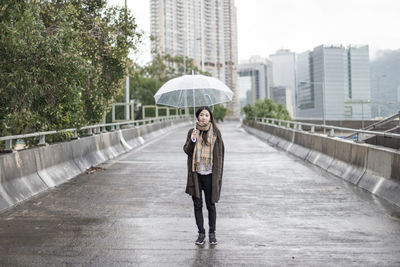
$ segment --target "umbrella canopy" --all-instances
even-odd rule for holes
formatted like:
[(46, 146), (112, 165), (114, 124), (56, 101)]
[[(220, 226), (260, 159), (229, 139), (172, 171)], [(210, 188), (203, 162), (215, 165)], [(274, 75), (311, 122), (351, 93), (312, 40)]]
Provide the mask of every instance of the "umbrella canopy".
[(233, 93), (226, 85), (219, 80), (215, 78), (202, 75), (186, 75), (172, 79), (165, 83), (157, 92), (154, 96), (156, 104), (171, 106), (178, 108), (202, 106), (208, 106), (232, 101)]

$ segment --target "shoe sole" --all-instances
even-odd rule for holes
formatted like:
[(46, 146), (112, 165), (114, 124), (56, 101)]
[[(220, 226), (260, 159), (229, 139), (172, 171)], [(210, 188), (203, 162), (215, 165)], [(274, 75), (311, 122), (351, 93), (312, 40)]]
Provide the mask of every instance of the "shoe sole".
[(210, 245), (217, 245), (219, 243), (217, 242), (210, 242)]
[(195, 242), (196, 245), (204, 245), (205, 242), (203, 241), (204, 242), (199, 243), (201, 242)]

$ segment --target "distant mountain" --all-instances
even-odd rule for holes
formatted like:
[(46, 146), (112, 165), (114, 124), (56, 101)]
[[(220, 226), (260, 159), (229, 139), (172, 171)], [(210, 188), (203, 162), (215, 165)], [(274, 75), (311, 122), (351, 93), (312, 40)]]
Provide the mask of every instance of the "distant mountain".
[(372, 116), (374, 117), (378, 116), (385, 117), (392, 115), (400, 111), (400, 49), (396, 50), (381, 50), (377, 51), (376, 58), (370, 62), (371, 93), (372, 111)]

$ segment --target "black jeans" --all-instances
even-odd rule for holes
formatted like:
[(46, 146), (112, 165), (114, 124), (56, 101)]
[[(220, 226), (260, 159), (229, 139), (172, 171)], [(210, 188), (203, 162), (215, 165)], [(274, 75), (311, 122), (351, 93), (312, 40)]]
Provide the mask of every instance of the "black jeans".
[(216, 229), (216, 209), (215, 204), (211, 204), (212, 184), (212, 174), (206, 175), (202, 175), (198, 174), (199, 189), (200, 193), (200, 198), (192, 197), (194, 206), (194, 211), (196, 222), (198, 229), (199, 233), (205, 233), (203, 221), (203, 217), (202, 208), (203, 204), (202, 195), (202, 191), (204, 190), (206, 204), (208, 212), (209, 229), (209, 233), (214, 233)]

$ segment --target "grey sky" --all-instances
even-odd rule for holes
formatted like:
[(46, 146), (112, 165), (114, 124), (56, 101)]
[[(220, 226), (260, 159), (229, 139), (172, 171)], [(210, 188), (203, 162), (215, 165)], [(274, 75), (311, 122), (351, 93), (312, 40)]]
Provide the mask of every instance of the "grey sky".
[[(236, 0), (237, 14), (239, 59), (248, 59), (252, 54), (267, 57), (278, 49), (283, 48), (290, 49), (295, 52), (302, 52), (322, 44), (366, 44), (370, 45), (370, 54), (372, 58), (377, 49), (400, 49), (400, 0)], [(139, 26), (148, 36), (150, 31), (150, 13), (149, 0), (128, 0), (128, 7), (136, 18)], [(139, 61), (143, 63), (150, 60), (149, 40), (146, 40), (138, 57)], [(109, 0), (109, 4), (118, 5), (123, 5), (125, 0)]]

